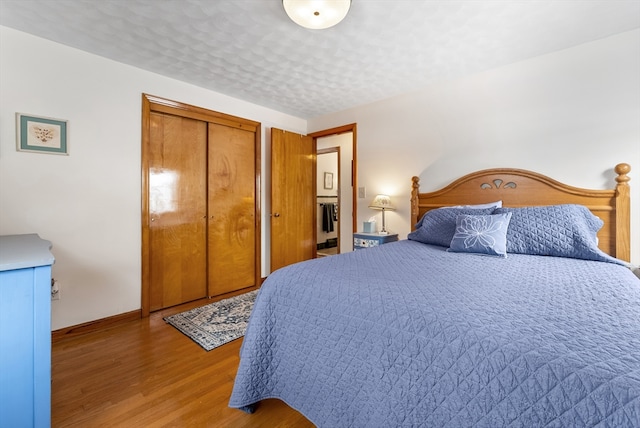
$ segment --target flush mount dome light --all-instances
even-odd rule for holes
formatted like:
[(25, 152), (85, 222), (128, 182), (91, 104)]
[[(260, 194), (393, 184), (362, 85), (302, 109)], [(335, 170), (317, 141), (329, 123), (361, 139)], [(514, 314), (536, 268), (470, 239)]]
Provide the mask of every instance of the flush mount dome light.
[(303, 27), (311, 29), (325, 29), (334, 26), (344, 19), (350, 8), (351, 0), (281, 0), (287, 14), (294, 22)]

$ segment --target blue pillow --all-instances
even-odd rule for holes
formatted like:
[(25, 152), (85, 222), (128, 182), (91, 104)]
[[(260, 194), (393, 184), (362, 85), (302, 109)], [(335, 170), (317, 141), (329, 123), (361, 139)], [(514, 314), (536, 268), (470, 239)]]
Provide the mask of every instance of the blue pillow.
[(508, 227), (512, 214), (509, 212), (506, 213), (489, 215), (458, 215), (456, 219), (456, 229), (448, 251), (474, 253), (506, 257), (507, 253), (507, 233)]
[(610, 262), (625, 265), (623, 262), (606, 254), (598, 248), (596, 234), (603, 225), (603, 221), (591, 213), (585, 206), (572, 204), (517, 208), (497, 208), (494, 213), (512, 213), (507, 235), (507, 252), (513, 253), (562, 257)]
[(408, 234), (407, 238), (419, 242), (447, 247), (449, 246), (454, 235), (456, 227), (456, 217), (463, 214), (488, 215), (496, 209), (492, 207), (483, 209), (465, 208), (441, 208), (432, 210), (425, 213), (420, 222), (420, 227)]
[[(460, 205), (448, 207), (438, 208), (439, 209), (476, 209), (497, 208), (502, 207), (502, 199), (497, 201), (483, 204), (465, 205)], [(415, 225), (415, 229), (419, 229), (421, 227), (424, 217), (419, 219), (418, 223)]]

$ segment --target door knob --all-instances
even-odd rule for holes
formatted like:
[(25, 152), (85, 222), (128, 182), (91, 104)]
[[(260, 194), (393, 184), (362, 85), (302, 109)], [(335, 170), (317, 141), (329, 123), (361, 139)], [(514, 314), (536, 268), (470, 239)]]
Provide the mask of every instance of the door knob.
[(274, 215), (272, 216), (276, 217), (280, 217), (280, 214), (278, 213), (274, 213)]

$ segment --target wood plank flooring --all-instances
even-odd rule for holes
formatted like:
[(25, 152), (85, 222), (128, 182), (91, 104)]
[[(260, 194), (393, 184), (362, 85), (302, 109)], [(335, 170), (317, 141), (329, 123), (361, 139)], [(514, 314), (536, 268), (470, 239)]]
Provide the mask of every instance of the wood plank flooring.
[(59, 427), (231, 427), (314, 427), (308, 420), (280, 400), (264, 400), (253, 415), (227, 407), (239, 361), (240, 339), (208, 352), (162, 320), (165, 316), (212, 302), (204, 300), (153, 313), (149, 318), (133, 321), (101, 331), (92, 332), (54, 342), (52, 346), (52, 427)]

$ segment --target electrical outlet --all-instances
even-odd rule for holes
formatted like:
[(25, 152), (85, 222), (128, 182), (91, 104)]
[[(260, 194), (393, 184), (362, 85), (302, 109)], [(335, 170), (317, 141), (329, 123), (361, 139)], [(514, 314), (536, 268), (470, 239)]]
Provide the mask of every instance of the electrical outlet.
[(358, 190), (358, 197), (361, 198), (366, 198), (366, 188), (364, 187), (359, 187)]
[(60, 285), (58, 281), (52, 278), (51, 283), (51, 300), (60, 300)]

